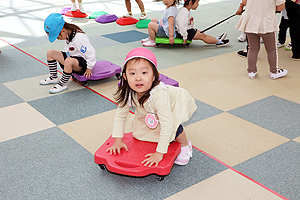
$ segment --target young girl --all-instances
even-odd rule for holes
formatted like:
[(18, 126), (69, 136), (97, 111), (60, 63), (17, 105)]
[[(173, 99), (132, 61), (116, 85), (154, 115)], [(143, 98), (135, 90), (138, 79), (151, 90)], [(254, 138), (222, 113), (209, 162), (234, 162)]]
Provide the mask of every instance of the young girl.
[(115, 94), (115, 98), (119, 105), (115, 116), (113, 132), (112, 136), (115, 140), (114, 144), (106, 150), (112, 154), (120, 154), (122, 148), (128, 150), (126, 145), (122, 140), (125, 122), (131, 106), (135, 106), (135, 114), (133, 122), (133, 137), (143, 141), (158, 142), (156, 152), (145, 155), (146, 159), (142, 161), (143, 165), (151, 167), (153, 165), (158, 166), (158, 164), (163, 158), (163, 156), (167, 151), (169, 145), (174, 139), (181, 144), (181, 152), (175, 161), (175, 164), (182, 165), (186, 165), (192, 155), (192, 147), (191, 142), (187, 141), (186, 135), (181, 124), (188, 120), (196, 109), (195, 101), (185, 89), (169, 86), (159, 81), (159, 73), (157, 69), (157, 61), (155, 55), (149, 50), (145, 48), (135, 48), (129, 52), (125, 60), (120, 86)]
[[(82, 0), (78, 0), (78, 4), (80, 12), (82, 13), (86, 13), (86, 12), (83, 7), (82, 4)], [(72, 4), (71, 12), (72, 11), (76, 11), (77, 9), (76, 3), (75, 0), (71, 0)]]
[[(65, 52), (63, 52), (51, 49), (47, 51), (47, 61), (49, 68), (50, 72), (50, 76), (44, 80), (40, 81), (40, 85), (57, 84), (48, 91), (51, 93), (57, 93), (67, 89), (67, 83), (72, 73), (75, 73), (89, 77), (92, 75), (92, 68), (96, 62), (96, 58), (95, 51), (91, 44), (87, 35), (76, 25), (65, 22), (63, 18), (60, 14), (56, 13), (52, 13), (45, 19), (44, 24), (44, 29), (48, 36), (49, 42), (54, 42), (56, 39), (61, 40), (66, 40), (64, 46)], [(63, 70), (63, 74), (61, 79), (59, 81), (57, 74), (57, 60)]]
[(257, 74), (257, 65), (256, 67), (258, 53), (260, 48), (260, 37), (262, 38), (268, 55), (268, 60), (270, 68), (270, 79), (276, 79), (284, 76), (287, 74), (287, 70), (278, 68), (278, 62), (276, 42), (276, 38), (275, 34), (278, 29), (278, 25), (276, 15), (276, 11), (283, 11), (285, 4), (285, 0), (263, 0), (265, 1), (257, 0), (242, 0), (242, 4), (247, 7), (247, 8), (241, 17), (235, 28), (240, 31), (244, 31), (246, 32), (249, 44), (249, 50), (247, 55), (248, 63), (248, 77), (253, 80)]
[(169, 41), (171, 45), (174, 43), (174, 39), (176, 36), (175, 27), (175, 23), (177, 12), (177, 8), (175, 4), (177, 3), (178, 5), (179, 1), (180, 0), (163, 0), (163, 2), (166, 6), (166, 9), (163, 14), (162, 19), (152, 19), (150, 23), (148, 25), (148, 29), (149, 37), (145, 39), (142, 40), (143, 44), (143, 46), (152, 47), (156, 45), (155, 41), (155, 37), (169, 37)]
[(210, 36), (200, 32), (200, 31), (195, 28), (193, 28), (194, 23), (194, 19), (190, 12), (191, 9), (196, 10), (199, 5), (199, 0), (186, 0), (184, 1), (184, 5), (183, 7), (179, 9), (176, 19), (176, 29), (178, 33), (178, 37), (183, 39), (183, 44), (186, 44), (187, 40), (191, 41), (192, 40), (201, 40), (208, 44), (216, 44), (217, 47), (224, 46), (229, 44), (229, 40), (225, 39), (227, 34), (223, 33), (220, 37), (216, 37)]
[[(143, 2), (140, 0), (136, 0), (137, 3), (141, 11), (141, 14), (139, 19), (146, 19), (147, 17), (147, 15), (146, 15)], [(126, 18), (132, 17), (131, 4), (130, 0), (125, 0), (125, 3), (128, 13), (124, 15), (122, 16)]]

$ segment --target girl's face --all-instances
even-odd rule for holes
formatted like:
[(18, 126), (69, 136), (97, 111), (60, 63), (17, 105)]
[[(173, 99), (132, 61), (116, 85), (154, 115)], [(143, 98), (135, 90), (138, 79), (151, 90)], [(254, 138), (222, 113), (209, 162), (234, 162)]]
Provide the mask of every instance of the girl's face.
[(59, 40), (66, 40), (67, 38), (67, 32), (65, 28), (63, 28), (57, 38)]
[(134, 59), (128, 61), (127, 66), (125, 73), (123, 76), (128, 83), (131, 89), (137, 92), (138, 98), (142, 97), (146, 91), (150, 89), (154, 80), (154, 74), (151, 65), (148, 60), (142, 59), (141, 59), (137, 61)]
[(175, 0), (163, 0), (163, 3), (168, 7), (169, 7), (174, 4)]
[(190, 7), (192, 10), (196, 10), (199, 5), (199, 0), (196, 0), (194, 4), (192, 4), (191, 0), (190, 2), (190, 6), (192, 7)]

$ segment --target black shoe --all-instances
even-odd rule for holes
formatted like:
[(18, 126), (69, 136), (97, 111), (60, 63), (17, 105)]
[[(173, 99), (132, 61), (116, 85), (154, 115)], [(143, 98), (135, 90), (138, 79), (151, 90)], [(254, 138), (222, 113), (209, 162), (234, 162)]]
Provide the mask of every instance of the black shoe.
[(220, 47), (228, 45), (230, 42), (230, 40), (229, 39), (226, 39), (222, 40), (222, 43), (216, 44), (216, 47)]
[(238, 56), (240, 56), (246, 58), (247, 58), (247, 50), (241, 50), (237, 52)]
[(296, 61), (300, 61), (300, 56), (292, 56), (292, 60)]
[(226, 32), (222, 33), (219, 37), (218, 36), (219, 40), (221, 40), (221, 41), (226, 39), (227, 33)]

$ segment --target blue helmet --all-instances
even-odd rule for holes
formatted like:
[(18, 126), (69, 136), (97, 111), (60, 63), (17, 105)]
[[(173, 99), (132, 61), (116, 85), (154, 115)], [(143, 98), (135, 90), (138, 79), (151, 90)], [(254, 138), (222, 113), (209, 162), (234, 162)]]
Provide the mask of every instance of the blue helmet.
[(48, 36), (48, 38), (51, 43), (55, 41), (59, 35), (65, 23), (65, 22), (61, 14), (57, 13), (52, 13), (45, 19), (44, 24), (44, 29)]

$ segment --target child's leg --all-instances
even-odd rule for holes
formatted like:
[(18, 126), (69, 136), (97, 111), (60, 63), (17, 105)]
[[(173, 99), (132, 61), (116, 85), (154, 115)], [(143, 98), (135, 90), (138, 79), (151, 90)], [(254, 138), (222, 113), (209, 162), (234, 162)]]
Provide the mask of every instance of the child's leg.
[(144, 7), (144, 5), (142, 1), (140, 0), (136, 0), (137, 3), (141, 11), (141, 13), (144, 13), (145, 12)]
[(264, 42), (264, 45), (267, 52), (268, 60), (270, 68), (270, 72), (273, 73), (277, 73), (278, 69), (278, 54), (276, 44), (276, 39), (275, 32), (271, 33), (263, 34), (260, 34), (260, 38), (261, 36)]
[(248, 73), (252, 73), (250, 72), (256, 73), (257, 71), (257, 65), (256, 67), (258, 53), (260, 49), (260, 36), (256, 34), (250, 33), (245, 33), (247, 34), (247, 38), (249, 43), (249, 50), (247, 55), (248, 61)]
[(177, 158), (176, 159), (174, 163), (180, 165), (186, 165), (189, 161), (189, 160), (192, 156), (192, 147), (191, 142), (188, 142), (187, 139), (185, 132), (182, 126), (183, 125), (180, 125), (177, 130), (176, 136), (175, 140), (181, 144), (181, 151)]
[(194, 40), (201, 40), (207, 44), (216, 44), (219, 40), (212, 36), (208, 35), (204, 33), (202, 33), (198, 30), (195, 35), (193, 39)]
[(131, 7), (131, 3), (130, 0), (125, 0), (125, 5), (128, 12), (128, 14), (132, 15)]
[(47, 60), (50, 72), (50, 77), (54, 79), (57, 78), (57, 61), (61, 63), (65, 60), (64, 59), (62, 52), (55, 50), (51, 49), (47, 51)]
[(159, 25), (158, 25), (156, 21), (156, 23), (154, 22), (150, 22), (148, 25), (148, 30), (149, 36), (151, 40), (155, 40), (155, 36), (158, 30)]
[(186, 135), (184, 129), (182, 132), (175, 140), (181, 144), (181, 147), (184, 147), (189, 145)]

